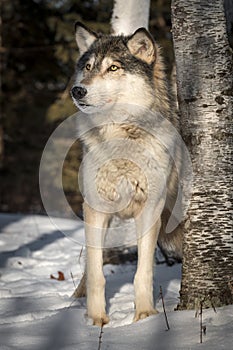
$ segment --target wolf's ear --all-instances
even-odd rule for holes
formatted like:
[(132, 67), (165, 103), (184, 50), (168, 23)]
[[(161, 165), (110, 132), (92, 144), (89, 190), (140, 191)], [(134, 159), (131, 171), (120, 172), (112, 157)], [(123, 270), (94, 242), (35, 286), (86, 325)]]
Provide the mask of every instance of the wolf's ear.
[(148, 31), (144, 28), (140, 28), (136, 30), (136, 31), (129, 39), (127, 44), (128, 48), (132, 55), (150, 64), (155, 60), (155, 47), (153, 38), (151, 36)]
[(98, 35), (94, 32), (89, 29), (84, 25), (80, 22), (76, 22), (75, 25), (75, 34), (76, 40), (80, 53), (80, 55), (87, 51), (92, 44), (98, 37)]

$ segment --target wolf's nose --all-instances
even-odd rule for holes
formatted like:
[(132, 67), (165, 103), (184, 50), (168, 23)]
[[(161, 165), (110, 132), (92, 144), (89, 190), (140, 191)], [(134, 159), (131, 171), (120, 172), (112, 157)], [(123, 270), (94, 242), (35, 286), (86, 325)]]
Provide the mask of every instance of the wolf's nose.
[(79, 99), (83, 98), (87, 93), (87, 90), (85, 88), (78, 86), (76, 86), (72, 88), (71, 93), (74, 98), (78, 100)]

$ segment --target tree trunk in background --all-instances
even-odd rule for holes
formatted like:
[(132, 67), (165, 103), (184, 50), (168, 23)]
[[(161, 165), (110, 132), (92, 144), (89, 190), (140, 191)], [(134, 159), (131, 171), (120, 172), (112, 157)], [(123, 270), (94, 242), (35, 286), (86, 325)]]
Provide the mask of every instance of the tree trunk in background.
[(227, 31), (229, 42), (232, 48), (233, 48), (233, 0), (224, 0), (224, 5), (226, 18), (227, 26)]
[[(2, 102), (0, 99), (0, 170), (3, 166), (4, 148), (3, 130), (2, 121)], [(3, 53), (1, 52), (2, 48), (2, 22), (1, 13), (0, 15), (0, 55), (3, 56)], [(1, 77), (2, 73), (3, 57), (1, 57), (0, 64), (0, 91), (2, 90), (2, 86)]]
[(194, 175), (194, 187), (188, 215), (185, 226), (183, 267), (181, 291), (180, 309), (192, 309), (200, 306), (200, 302), (205, 308), (212, 305), (217, 306), (233, 303), (233, 298), (231, 285), (233, 277), (233, 264), (232, 185), (233, 153), (232, 130), (233, 96), (233, 70), (232, 55), (227, 38), (226, 27), (226, 21), (224, 13), (223, 0), (195, 0), (191, 1), (181, 0), (172, 0), (172, 13), (173, 35), (177, 72), (178, 98), (181, 116), (182, 135), (191, 153)]
[(133, 34), (138, 28), (143, 27), (148, 28), (149, 18), (150, 0), (127, 0), (129, 1), (121, 0), (115, 0), (114, 5), (112, 17), (111, 19), (112, 31), (114, 35), (124, 34), (127, 35)]
[(3, 133), (3, 128), (1, 124), (1, 116), (0, 118), (0, 169), (3, 168), (4, 151)]

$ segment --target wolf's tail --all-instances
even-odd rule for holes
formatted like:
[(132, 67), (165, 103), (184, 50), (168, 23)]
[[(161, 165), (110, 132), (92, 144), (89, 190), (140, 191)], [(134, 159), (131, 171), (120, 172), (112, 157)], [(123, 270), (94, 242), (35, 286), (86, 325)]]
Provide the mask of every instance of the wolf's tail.
[(182, 223), (177, 226), (174, 231), (170, 232), (171, 233), (166, 233), (167, 218), (165, 214), (163, 215), (162, 216), (162, 224), (160, 232), (158, 239), (158, 243), (159, 247), (163, 254), (165, 256), (168, 263), (170, 262), (171, 263), (173, 259), (178, 260), (176, 261), (181, 261), (182, 259), (183, 233), (183, 227)]

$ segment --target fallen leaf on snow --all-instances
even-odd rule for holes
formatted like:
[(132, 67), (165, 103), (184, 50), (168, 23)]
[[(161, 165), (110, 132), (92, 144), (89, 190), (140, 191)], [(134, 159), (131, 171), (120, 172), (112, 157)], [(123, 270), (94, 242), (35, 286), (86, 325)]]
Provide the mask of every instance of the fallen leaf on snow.
[(51, 279), (55, 279), (59, 281), (64, 281), (65, 280), (64, 273), (60, 271), (58, 271), (58, 277), (54, 277), (51, 273), (50, 277)]

